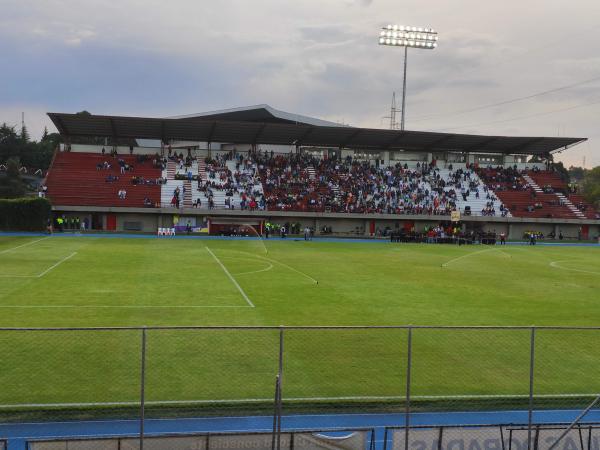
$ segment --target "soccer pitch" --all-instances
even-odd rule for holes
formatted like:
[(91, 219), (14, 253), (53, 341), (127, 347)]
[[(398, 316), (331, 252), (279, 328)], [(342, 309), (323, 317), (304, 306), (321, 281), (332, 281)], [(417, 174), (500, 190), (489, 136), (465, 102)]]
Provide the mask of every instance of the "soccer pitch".
[[(1, 237), (0, 242), (0, 327), (253, 326), (430, 325), (543, 326), (599, 326), (600, 247), (505, 246), (501, 247), (303, 241), (69, 237)], [(140, 331), (37, 331), (5, 330), (0, 332), (0, 407), (40, 404), (105, 404), (134, 403), (139, 399)], [(270, 400), (278, 362), (279, 330), (273, 329), (148, 330), (146, 398), (148, 402), (204, 403)], [(407, 329), (290, 329), (285, 331), (284, 370), (284, 397), (301, 401), (315, 400), (401, 398), (405, 392)], [(529, 390), (530, 330), (414, 329), (413, 334), (412, 396), (422, 398), (526, 397)], [(539, 330), (536, 339), (536, 396), (591, 394), (600, 391), (600, 330)]]

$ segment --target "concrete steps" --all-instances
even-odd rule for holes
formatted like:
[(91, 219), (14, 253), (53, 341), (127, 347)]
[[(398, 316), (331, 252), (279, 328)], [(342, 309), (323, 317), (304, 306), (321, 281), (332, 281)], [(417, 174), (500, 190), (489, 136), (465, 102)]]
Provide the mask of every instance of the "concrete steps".
[(584, 213), (575, 206), (564, 194), (560, 193), (559, 193), (554, 194), (558, 197), (562, 204), (566, 206), (577, 218), (584, 219), (587, 217)]

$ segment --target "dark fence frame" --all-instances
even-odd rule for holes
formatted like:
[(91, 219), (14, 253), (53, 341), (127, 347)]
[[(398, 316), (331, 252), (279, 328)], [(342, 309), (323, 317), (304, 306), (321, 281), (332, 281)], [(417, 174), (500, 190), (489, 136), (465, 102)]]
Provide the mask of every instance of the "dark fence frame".
[(17, 332), (70, 331), (109, 331), (130, 330), (139, 331), (139, 338), (141, 343), (140, 362), (140, 373), (139, 428), (140, 450), (143, 450), (145, 415), (146, 345), (146, 338), (148, 331), (155, 330), (266, 330), (279, 330), (279, 351), (278, 372), (273, 374), (273, 381), (277, 383), (276, 393), (274, 399), (274, 430), (275, 436), (280, 434), (284, 398), (282, 394), (285, 389), (284, 362), (285, 334), (286, 330), (356, 330), (389, 329), (406, 330), (407, 336), (406, 381), (405, 414), (405, 449), (408, 449), (409, 435), (411, 427), (411, 383), (412, 361), (412, 335), (414, 330), (522, 330), (529, 331), (530, 338), (529, 359), (529, 366), (528, 421), (527, 425), (528, 439), (528, 449), (531, 450), (532, 436), (534, 429), (533, 416), (535, 392), (535, 342), (537, 330), (558, 330), (577, 331), (591, 330), (600, 331), (600, 327), (537, 326), (421, 326), (403, 325), (401, 326), (160, 326), (126, 327), (33, 327), (26, 328), (8, 327), (0, 327), (0, 333), (8, 331)]
[[(210, 437), (227, 436), (233, 437), (238, 436), (271, 436), (272, 433), (268, 431), (248, 431), (246, 432), (210, 432), (188, 433), (154, 433), (146, 435), (147, 439), (158, 438), (206, 438), (205, 450), (210, 450)], [(294, 436), (300, 434), (314, 434), (348, 432), (348, 433), (361, 432), (368, 433), (368, 450), (375, 450), (375, 428), (360, 428), (355, 428), (291, 429), (280, 430), (282, 433), (291, 435), (290, 450), (294, 450)], [(117, 441), (117, 448), (121, 448), (121, 441), (134, 439), (140, 436), (137, 434), (133, 435), (128, 435), (103, 436), (97, 437), (91, 436), (87, 437), (39, 439), (28, 439), (26, 442), (26, 450), (32, 450), (32, 444), (39, 443), (51, 443), (66, 442), (67, 444), (73, 442), (100, 441)], [(1, 444), (6, 441), (0, 441), (0, 450), (2, 450)]]
[[(501, 438), (502, 450), (513, 450), (513, 431), (530, 431), (528, 424), (465, 424), (463, 425), (427, 425), (409, 426), (410, 430), (437, 430), (440, 437), (437, 442), (437, 450), (443, 450), (443, 431), (450, 429), (458, 429), (497, 428)], [(564, 423), (554, 423), (536, 424), (531, 429), (533, 436), (532, 444), (534, 449), (538, 450), (538, 441), (540, 431), (551, 430), (564, 431), (574, 424), (566, 422)], [(592, 450), (591, 435), (592, 430), (600, 429), (600, 422), (589, 422), (587, 423), (574, 425), (571, 429), (579, 431), (580, 435), (582, 431), (588, 433), (587, 443), (581, 442), (581, 450)], [(390, 433), (396, 430), (407, 430), (402, 426), (387, 426), (384, 432), (384, 443), (383, 450), (387, 450), (391, 439)], [(434, 450), (429, 447), (428, 450)], [(508, 442), (508, 446), (504, 445)]]

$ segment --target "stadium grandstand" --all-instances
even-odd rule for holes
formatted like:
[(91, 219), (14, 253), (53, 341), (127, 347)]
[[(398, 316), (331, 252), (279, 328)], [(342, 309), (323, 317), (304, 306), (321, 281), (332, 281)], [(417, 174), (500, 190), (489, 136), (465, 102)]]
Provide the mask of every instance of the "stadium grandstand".
[(353, 127), (281, 111), (266, 104), (169, 118), (118, 117), (83, 114), (48, 113), (65, 142), (57, 150), (45, 181), (44, 194), (51, 199), (56, 217), (76, 218), (81, 227), (101, 230), (154, 232), (161, 227), (190, 227), (194, 230), (220, 234), (226, 224), (247, 223), (262, 229), (265, 223), (298, 223), (299, 229), (309, 227), (320, 233), (367, 236), (384, 235), (400, 229), (409, 231), (442, 222), (459, 221), (462, 230), (492, 231), (519, 239), (526, 230), (535, 229), (544, 234), (589, 237), (597, 235), (600, 215), (553, 170), (552, 155), (583, 142), (584, 138), (548, 137), (514, 137), (389, 130)]

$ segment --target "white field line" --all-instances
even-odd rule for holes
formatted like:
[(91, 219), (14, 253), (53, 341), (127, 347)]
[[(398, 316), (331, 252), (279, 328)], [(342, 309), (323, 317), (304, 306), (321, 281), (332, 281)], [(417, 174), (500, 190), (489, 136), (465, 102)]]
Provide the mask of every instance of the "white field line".
[(254, 308), (255, 306), (251, 301), (235, 279), (228, 270), (211, 250), (206, 246), (205, 247), (206, 249), (211, 255), (214, 259), (219, 265), (246, 301), (250, 307)]
[(23, 247), (28, 246), (33, 244), (50, 238), (50, 236), (33, 241), (31, 241), (27, 243), (11, 248), (0, 251), (0, 254), (2, 254), (10, 252)]
[(569, 271), (573, 271), (585, 273), (592, 274), (600, 275), (600, 272), (590, 271), (579, 269), (569, 268), (558, 265), (562, 262), (568, 262), (572, 260), (562, 260), (560, 261), (554, 261), (549, 264), (550, 266), (555, 268)]
[(44, 271), (38, 275), (37, 274), (37, 278), (41, 278), (42, 277), (55, 268), (64, 262), (68, 260), (77, 254), (77, 252), (74, 252), (62, 259)]
[(512, 258), (512, 255), (508, 253), (501, 249), (498, 248), (494, 249), (501, 253), (505, 255), (509, 258)]
[[(60, 403), (29, 403), (5, 405), (0, 405), (0, 409), (19, 408), (56, 407), (106, 406), (126, 406), (139, 405), (139, 401), (124, 401), (122, 402), (104, 402)], [(271, 402), (273, 398), (249, 398), (247, 399), (226, 399), (204, 400), (176, 400), (146, 401), (146, 405), (169, 405), (192, 404), (210, 404)], [(384, 400), (404, 400), (405, 396), (339, 396), (335, 397), (284, 397), (283, 400), (288, 401), (327, 401), (338, 400), (342, 401), (353, 400), (359, 401)], [(484, 395), (472, 395), (424, 396), (411, 396), (411, 399), (420, 400), (445, 400), (494, 399), (529, 398), (529, 394), (520, 394), (510, 395), (506, 394), (498, 395)], [(533, 396), (536, 398), (564, 398), (597, 397), (598, 394), (541, 394)]]
[(249, 305), (0, 305), (0, 308), (28, 308), (32, 309), (37, 308), (41, 309), (60, 308), (104, 308), (108, 309), (113, 308), (128, 308), (132, 309), (139, 308), (141, 309), (146, 308), (163, 308), (167, 309), (174, 308), (179, 308), (183, 309), (188, 308), (192, 309), (197, 308), (249, 308)]
[(0, 274), (0, 277), (3, 278), (36, 278), (39, 276), (35, 275), (16, 275), (4, 274)]
[(260, 257), (268, 261), (274, 262), (283, 266), (311, 280), (313, 283), (318, 284), (318, 281), (312, 277), (303, 272), (288, 265), (279, 261), (264, 257)]
[(77, 254), (77, 252), (74, 252), (62, 259), (45, 270), (41, 273), (37, 275), (0, 275), (0, 277), (7, 278), (40, 278), (42, 277), (55, 268), (64, 262), (71, 258)]
[(246, 254), (266, 261), (275, 263), (280, 265), (300, 274), (301, 275), (311, 280), (313, 283), (318, 284), (318, 281), (305, 273), (298, 270), (282, 262), (259, 255), (253, 254), (249, 252), (237, 250), (229, 249), (227, 251)]
[(300, 271), (286, 264), (276, 260), (259, 255), (255, 255), (251, 253), (243, 251), (235, 250), (231, 250), (229, 251), (233, 251), (246, 254), (271, 262), (273, 262), (289, 269), (300, 274), (301, 275), (311, 280), (313, 283), (318, 284), (318, 281), (312, 277), (303, 272)]
[(262, 269), (253, 271), (237, 273), (233, 275), (243, 275), (254, 274), (268, 271), (274, 268), (273, 264), (269, 263), (268, 262), (269, 266), (266, 268)]
[(481, 250), (469, 253), (470, 254), (463, 255), (456, 258), (454, 258), (441, 265), (441, 267), (446, 267), (450, 264), (454, 262), (462, 259), (468, 257), (478, 254), (497, 250), (495, 248), (491, 248), (489, 249)]
[[(262, 269), (251, 271), (236, 273), (232, 273), (233, 276), (253, 274), (269, 271), (269, 270), (273, 269), (273, 265), (271, 263), (267, 262), (265, 262), (269, 265), (267, 267)], [(227, 260), (231, 259), (234, 260), (251, 261), (256, 262), (257, 259), (255, 257), (233, 256), (222, 256), (221, 259), (225, 259)]]

